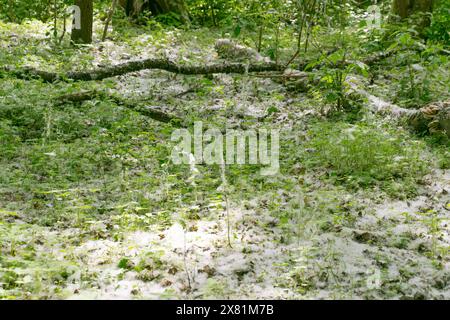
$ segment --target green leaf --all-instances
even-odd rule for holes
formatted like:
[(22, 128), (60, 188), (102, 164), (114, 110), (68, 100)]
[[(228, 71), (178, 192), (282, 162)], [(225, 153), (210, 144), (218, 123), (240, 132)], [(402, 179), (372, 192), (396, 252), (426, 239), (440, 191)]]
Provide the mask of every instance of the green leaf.
[(241, 31), (241, 27), (238, 23), (238, 26), (237, 24), (233, 31), (233, 35), (234, 37), (238, 37), (240, 35)]
[(320, 63), (320, 60), (316, 60), (314, 61), (313, 61), (309, 63), (305, 66), (305, 71), (308, 71), (312, 69)]
[(129, 259), (125, 258), (123, 258), (119, 261), (118, 266), (119, 268), (123, 269), (127, 269), (128, 265)]
[(268, 108), (267, 113), (269, 115), (273, 113), (275, 113), (279, 112), (279, 109), (275, 108), (277, 107), (272, 106)]

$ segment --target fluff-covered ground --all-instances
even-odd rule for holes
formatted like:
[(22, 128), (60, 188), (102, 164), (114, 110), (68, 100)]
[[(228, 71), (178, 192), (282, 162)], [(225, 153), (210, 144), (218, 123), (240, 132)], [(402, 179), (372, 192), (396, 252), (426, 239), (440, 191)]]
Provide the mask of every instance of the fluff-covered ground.
[[(343, 116), (332, 115), (318, 85), (304, 86), (269, 77), (249, 75), (180, 76), (157, 70), (147, 70), (97, 82), (47, 84), (37, 80), (19, 80), (4, 72), (0, 78), (0, 297), (6, 299), (168, 299), (187, 298), (338, 299), (450, 299), (450, 195), (449, 146), (445, 140), (414, 135), (396, 120), (370, 113), (362, 100)], [(44, 25), (34, 22), (22, 25), (0, 24), (0, 57), (2, 64), (20, 67), (31, 66), (47, 70), (88, 69), (146, 57), (167, 57), (180, 63), (199, 63), (221, 61), (214, 50), (214, 41), (220, 35), (202, 30), (186, 31), (161, 29), (115, 36), (108, 41), (76, 50), (64, 44), (55, 48), (46, 38)], [(259, 175), (260, 166), (226, 166), (227, 192), (222, 184), (220, 166), (178, 166), (170, 162), (172, 125), (154, 121), (110, 101), (100, 99), (56, 107), (52, 102), (57, 96), (94, 88), (107, 90), (135, 102), (155, 106), (184, 118), (220, 128), (256, 129), (262, 127), (280, 130), (280, 173), (266, 177)], [(374, 84), (366, 89), (377, 95), (404, 105), (409, 105), (395, 90), (402, 90), (401, 66), (389, 60), (380, 66)], [(444, 98), (449, 61), (436, 72), (431, 92)], [(225, 203), (226, 193), (229, 199), (229, 221)]]

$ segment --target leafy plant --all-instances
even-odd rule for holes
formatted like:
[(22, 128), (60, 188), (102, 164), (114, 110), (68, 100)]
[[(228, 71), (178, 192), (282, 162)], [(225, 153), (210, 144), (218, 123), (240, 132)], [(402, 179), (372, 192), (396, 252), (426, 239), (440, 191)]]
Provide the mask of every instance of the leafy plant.
[(378, 185), (389, 193), (394, 194), (402, 193), (407, 194), (414, 194), (415, 182), (425, 174), (427, 167), (423, 152), (424, 146), (417, 142), (411, 142), (405, 143), (403, 135), (383, 133), (380, 129), (372, 125), (362, 123), (351, 125), (340, 122), (336, 123), (327, 122), (315, 125), (309, 132), (309, 139), (304, 148), (313, 150), (313, 152), (306, 152), (303, 159), (306, 166), (312, 170), (326, 169), (326, 176), (337, 183), (341, 183), (351, 188), (366, 187)]

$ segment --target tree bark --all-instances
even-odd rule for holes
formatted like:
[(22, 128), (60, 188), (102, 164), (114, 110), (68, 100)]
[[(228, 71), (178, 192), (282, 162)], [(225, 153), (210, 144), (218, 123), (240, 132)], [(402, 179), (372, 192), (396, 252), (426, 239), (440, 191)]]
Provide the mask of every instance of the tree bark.
[(72, 27), (71, 39), (73, 43), (78, 44), (88, 44), (92, 43), (93, 18), (93, 0), (75, 0), (75, 5), (79, 7), (81, 15), (80, 17), (81, 25), (81, 29), (76, 29), (74, 23)]
[[(394, 15), (399, 16), (402, 20), (408, 18), (412, 15), (418, 13), (431, 13), (433, 8), (433, 0), (393, 0), (392, 7), (392, 11)], [(425, 16), (417, 21), (417, 25), (421, 27), (425, 27), (429, 26), (430, 22), (429, 17)]]
[(146, 59), (144, 60), (132, 61), (104, 68), (78, 72), (70, 72), (63, 74), (30, 68), (18, 70), (12, 68), (2, 67), (3, 70), (12, 74), (18, 78), (40, 78), (46, 82), (65, 81), (73, 80), (74, 81), (83, 81), (100, 80), (133, 72), (149, 69), (154, 69), (165, 70), (169, 72), (186, 75), (202, 75), (222, 73), (233, 73), (240, 74), (258, 72), (283, 71), (284, 68), (274, 63), (258, 63), (249, 65), (242, 63), (221, 63), (191, 66), (185, 65), (179, 65), (166, 59)]
[(360, 94), (364, 96), (368, 99), (368, 106), (371, 111), (381, 114), (389, 115), (395, 118), (404, 120), (414, 131), (421, 133), (433, 133), (440, 132), (447, 135), (450, 139), (450, 100), (431, 103), (420, 109), (405, 109), (385, 101), (372, 95), (363, 89), (359, 89), (357, 85), (353, 84), (353, 88)]

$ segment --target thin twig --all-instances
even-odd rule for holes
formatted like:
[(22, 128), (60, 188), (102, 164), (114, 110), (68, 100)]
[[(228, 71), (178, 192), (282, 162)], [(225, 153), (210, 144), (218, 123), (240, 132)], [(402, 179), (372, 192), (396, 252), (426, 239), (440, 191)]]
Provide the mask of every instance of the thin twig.
[(108, 15), (107, 20), (106, 20), (104, 29), (102, 37), (102, 42), (104, 42), (106, 38), (108, 29), (113, 16), (115, 11), (116, 5), (117, 7), (117, 1), (119, 0), (113, 0), (112, 5), (108, 13)]
[(226, 170), (225, 163), (224, 159), (222, 159), (221, 168), (221, 178), (222, 182), (223, 194), (225, 201), (226, 210), (227, 224), (227, 235), (228, 245), (231, 249), (232, 248), (231, 239), (231, 228), (229, 203), (228, 194), (228, 189), (226, 177)]
[(184, 266), (188, 282), (189, 293), (192, 289), (191, 280), (190, 274), (188, 270), (187, 263), (187, 258), (186, 241), (186, 229), (185, 227), (183, 231), (184, 237), (184, 252), (183, 256)]

